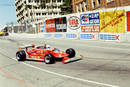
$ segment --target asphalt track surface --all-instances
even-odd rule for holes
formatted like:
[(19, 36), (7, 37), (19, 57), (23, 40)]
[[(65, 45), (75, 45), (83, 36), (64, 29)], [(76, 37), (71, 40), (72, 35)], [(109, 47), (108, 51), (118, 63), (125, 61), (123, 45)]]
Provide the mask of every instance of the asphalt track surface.
[[(0, 87), (130, 87), (130, 44), (128, 43), (120, 43), (110, 42), (96, 41), (76, 40), (57, 39), (31, 38), (33, 39), (27, 38), (12, 37), (8, 36), (9, 37), (0, 37)], [(55, 47), (64, 50), (71, 47), (75, 49), (77, 53), (76, 58), (79, 58), (80, 53), (84, 56), (81, 60), (66, 64), (62, 64), (61, 62), (58, 62), (54, 64), (45, 64), (44, 62), (28, 61), (22, 62), (18, 62), (15, 57), (16, 53), (18, 47), (22, 45), (33, 44), (42, 45), (44, 42), (52, 46), (50, 47)]]

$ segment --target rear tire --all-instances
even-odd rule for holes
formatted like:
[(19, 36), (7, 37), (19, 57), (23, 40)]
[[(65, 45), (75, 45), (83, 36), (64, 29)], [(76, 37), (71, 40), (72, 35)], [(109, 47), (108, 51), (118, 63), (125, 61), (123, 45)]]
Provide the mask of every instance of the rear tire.
[(20, 50), (22, 51), (18, 51), (16, 54), (16, 59), (19, 61), (25, 61), (26, 59), (26, 54), (24, 50)]
[(51, 64), (55, 63), (55, 59), (53, 55), (51, 54), (47, 54), (44, 59), (44, 62), (47, 64)]
[(75, 57), (76, 53), (74, 49), (72, 48), (70, 48), (66, 50), (66, 53), (70, 55), (67, 56), (70, 58)]

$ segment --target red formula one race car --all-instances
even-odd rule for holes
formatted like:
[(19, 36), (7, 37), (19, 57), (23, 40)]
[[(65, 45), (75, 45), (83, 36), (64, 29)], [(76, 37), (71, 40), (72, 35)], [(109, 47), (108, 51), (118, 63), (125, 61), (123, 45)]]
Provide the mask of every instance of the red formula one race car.
[(16, 58), (18, 61), (33, 60), (43, 61), (47, 64), (51, 64), (56, 62), (56, 60), (60, 60), (61, 59), (63, 63), (66, 63), (71, 61), (75, 59), (71, 57), (73, 57), (77, 54), (76, 53), (74, 49), (70, 48), (68, 49), (64, 52), (65, 51), (60, 51), (59, 49), (55, 48), (51, 50), (49, 45), (35, 47), (35, 45), (29, 45), (31, 46), (27, 46), (19, 48), (19, 52), (18, 50), (16, 54)]

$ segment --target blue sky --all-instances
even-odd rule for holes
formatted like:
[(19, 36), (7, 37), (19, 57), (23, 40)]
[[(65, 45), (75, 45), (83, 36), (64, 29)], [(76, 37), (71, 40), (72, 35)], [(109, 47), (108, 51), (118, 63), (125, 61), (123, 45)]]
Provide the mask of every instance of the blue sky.
[(16, 12), (14, 0), (0, 0), (0, 29), (5, 25), (8, 23), (9, 24), (11, 22), (15, 22), (16, 23), (17, 22), (16, 17)]

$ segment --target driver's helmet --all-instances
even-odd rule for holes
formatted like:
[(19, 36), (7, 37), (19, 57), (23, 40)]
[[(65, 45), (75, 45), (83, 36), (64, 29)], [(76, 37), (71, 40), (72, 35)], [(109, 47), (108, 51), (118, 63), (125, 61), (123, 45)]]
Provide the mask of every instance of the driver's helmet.
[(46, 45), (46, 48), (49, 49), (50, 49), (50, 45)]
[(50, 49), (50, 45), (46, 45), (45, 43), (45, 49)]
[(35, 48), (35, 44), (32, 44), (32, 47)]

